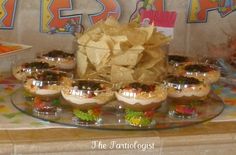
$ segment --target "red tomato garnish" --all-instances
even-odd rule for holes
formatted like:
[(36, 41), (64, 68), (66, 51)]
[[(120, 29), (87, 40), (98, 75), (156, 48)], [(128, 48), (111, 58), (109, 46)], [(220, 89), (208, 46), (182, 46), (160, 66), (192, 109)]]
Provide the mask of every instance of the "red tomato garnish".
[(197, 110), (194, 108), (190, 107), (187, 105), (178, 105), (175, 107), (175, 111), (181, 114), (191, 115)]
[(96, 116), (100, 115), (101, 111), (101, 109), (99, 108), (94, 108), (93, 110), (93, 114)]
[(39, 109), (43, 109), (45, 106), (45, 105), (42, 100), (38, 97), (35, 97), (34, 100), (34, 107)]
[(155, 91), (155, 85), (150, 85), (150, 89), (149, 87), (150, 91)]
[(90, 98), (94, 97), (94, 96), (93, 92), (89, 92), (88, 94), (88, 98)]
[(145, 117), (150, 118), (152, 118), (154, 116), (155, 112), (152, 110), (153, 111), (148, 111), (144, 112)]

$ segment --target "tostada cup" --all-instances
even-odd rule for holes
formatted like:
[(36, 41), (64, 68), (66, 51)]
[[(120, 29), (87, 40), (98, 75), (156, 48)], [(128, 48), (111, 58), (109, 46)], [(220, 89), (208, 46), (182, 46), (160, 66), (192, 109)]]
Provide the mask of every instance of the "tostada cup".
[(121, 84), (121, 86), (117, 91), (115, 94), (117, 99), (120, 103), (126, 109), (125, 112), (125, 119), (129, 124), (133, 126), (137, 126), (141, 127), (148, 126), (152, 123), (152, 118), (155, 113), (155, 110), (160, 107), (162, 103), (166, 100), (167, 94), (167, 92), (165, 86), (161, 84), (153, 82), (130, 82), (132, 83), (127, 83)]
[(34, 96), (47, 97), (59, 96), (63, 83), (67, 83), (73, 76), (72, 74), (60, 71), (52, 70), (39, 70), (41, 71), (34, 72), (29, 76), (26, 79), (24, 83), (24, 89), (28, 92)]
[(69, 81), (71, 82), (67, 82), (63, 87), (61, 93), (63, 97), (73, 108), (73, 112), (75, 116), (78, 120), (78, 123), (94, 123), (101, 119), (100, 118), (101, 107), (110, 101), (114, 99), (113, 85), (107, 81), (94, 79), (75, 79)]
[(183, 65), (184, 64), (193, 62), (192, 61), (192, 59), (188, 58), (190, 57), (179, 55), (168, 55), (168, 73), (174, 73), (179, 67)]
[(37, 60), (23, 60), (22, 62), (22, 60), (15, 63), (13, 63), (12, 68), (12, 73), (14, 77), (18, 80), (23, 81), (25, 80), (27, 76), (29, 76), (34, 72), (41, 70), (49, 69), (53, 69), (56, 67), (54, 66), (49, 64), (49, 63), (39, 60), (35, 59)]
[(60, 110), (61, 112), (59, 96), (60, 98), (60, 93), (63, 84), (68, 82), (73, 76), (72, 74), (60, 71), (50, 70), (39, 70), (41, 71), (34, 72), (29, 76), (26, 79), (23, 85), (26, 92), (32, 96), (33, 105), (33, 111), (39, 113), (37, 114), (56, 115)]
[(68, 53), (61, 50), (52, 50), (45, 54), (40, 54), (42, 55), (38, 56), (39, 59), (52, 65), (53, 65), (62, 70), (72, 70), (74, 69), (76, 65), (76, 61), (75, 56), (73, 53)]
[(184, 65), (180, 71), (179, 72), (180, 75), (183, 75), (189, 77), (193, 77), (199, 79), (201, 81), (211, 84), (217, 82), (219, 79), (221, 74), (219, 69), (216, 67), (212, 65), (208, 64), (196, 63), (191, 63), (193, 64), (188, 64)]
[(170, 105), (169, 115), (179, 118), (191, 118), (196, 116), (197, 112), (195, 107), (197, 103), (200, 103), (206, 99), (210, 91), (210, 85), (199, 80), (199, 79), (192, 77), (181, 76), (173, 75), (169, 75), (165, 81), (165, 83), (167, 87), (168, 97), (170, 101), (171, 107)]

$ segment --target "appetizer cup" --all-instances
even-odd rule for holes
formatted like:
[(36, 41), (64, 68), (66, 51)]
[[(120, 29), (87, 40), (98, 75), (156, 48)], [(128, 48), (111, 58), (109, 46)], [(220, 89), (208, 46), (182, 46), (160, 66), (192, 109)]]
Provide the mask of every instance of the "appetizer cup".
[(177, 72), (175, 71), (184, 64), (192, 62), (192, 61), (189, 57), (178, 55), (168, 55), (168, 73), (172, 73)]
[(14, 77), (18, 80), (22, 81), (26, 80), (26, 77), (31, 75), (33, 73), (31, 72), (36, 72), (40, 70), (51, 69), (55, 69), (55, 66), (53, 66), (46, 62), (40, 61), (42, 60), (24, 60), (23, 61), (21, 60), (16, 62), (12, 64), (12, 73)]
[(72, 70), (74, 69), (76, 65), (76, 61), (75, 57), (73, 53), (67, 53), (63, 51), (59, 50), (53, 50), (45, 54), (41, 54), (37, 57), (41, 60), (55, 66), (59, 69), (64, 70)]
[(161, 84), (152, 82), (132, 82), (130, 83), (125, 83), (121, 85), (121, 86), (115, 94), (117, 99), (120, 103), (126, 109), (125, 112), (125, 119), (129, 124), (133, 126), (137, 126), (141, 127), (148, 126), (152, 123), (152, 118), (154, 114), (156, 109), (160, 107), (162, 103), (166, 100), (167, 94), (167, 92), (165, 86)]
[(220, 70), (216, 67), (212, 65), (208, 64), (198, 63), (191, 63), (193, 64), (188, 64), (184, 65), (180, 71), (180, 74), (185, 76), (192, 77), (199, 79), (199, 80), (210, 84), (214, 83), (218, 81), (220, 77)]
[(196, 78), (192, 77), (180, 76), (172, 75), (168, 77), (167, 78), (165, 82), (165, 83), (167, 87), (168, 97), (170, 101), (171, 99), (171, 105), (169, 111), (169, 115), (174, 117), (181, 118), (191, 118), (197, 116), (196, 108), (194, 107), (196, 103), (198, 103), (206, 99), (210, 91), (210, 85), (201, 81)]
[(69, 79), (73, 78), (73, 76), (72, 74), (60, 71), (50, 70), (39, 70), (41, 71), (33, 72), (30, 77), (29, 75), (26, 79), (24, 83), (24, 86), (25, 90), (34, 96), (45, 97), (45, 98), (56, 97), (60, 96), (60, 93), (63, 83), (66, 83)]
[(73, 77), (72, 74), (66, 73), (66, 72), (51, 70), (39, 70), (41, 71), (33, 72), (30, 77), (29, 75), (26, 79), (24, 83), (24, 88), (26, 92), (32, 96), (33, 104), (33, 108), (34, 112), (36, 112), (40, 114), (55, 114), (60, 111), (60, 106), (59, 101), (60, 93), (63, 83), (65, 83)]
[(64, 99), (72, 106), (74, 110), (74, 114), (77, 119), (77, 123), (81, 124), (85, 124), (98, 123), (101, 119), (99, 115), (100, 115), (101, 107), (110, 101), (114, 99), (113, 85), (110, 83), (102, 80), (88, 79), (90, 80), (80, 79), (74, 79), (76, 80), (71, 80), (66, 83), (63, 87), (61, 92)]

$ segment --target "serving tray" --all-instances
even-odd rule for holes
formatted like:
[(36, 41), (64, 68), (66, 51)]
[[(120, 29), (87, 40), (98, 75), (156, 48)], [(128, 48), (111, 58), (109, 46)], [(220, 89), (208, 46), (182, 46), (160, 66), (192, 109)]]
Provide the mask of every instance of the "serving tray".
[(101, 119), (97, 123), (91, 124), (84, 124), (78, 123), (72, 112), (72, 108), (67, 102), (62, 99), (61, 100), (62, 111), (57, 115), (53, 116), (47, 115), (40, 115), (34, 112), (30, 102), (24, 95), (24, 89), (20, 88), (11, 96), (11, 100), (13, 105), (19, 110), (24, 113), (31, 116), (42, 120), (67, 126), (89, 128), (93, 129), (116, 130), (157, 130), (175, 128), (188, 126), (204, 122), (214, 118), (222, 112), (224, 108), (224, 104), (222, 100), (215, 94), (212, 91), (205, 100), (200, 102), (194, 103), (195, 110), (197, 115), (195, 117), (187, 118), (180, 118), (172, 117), (169, 113), (173, 108), (174, 105), (170, 99), (168, 99), (164, 102), (160, 108), (156, 110), (153, 119), (152, 123), (148, 126), (144, 127), (132, 126), (127, 123), (124, 118), (124, 109), (118, 107), (120, 101), (113, 101), (109, 103), (102, 107), (101, 114)]

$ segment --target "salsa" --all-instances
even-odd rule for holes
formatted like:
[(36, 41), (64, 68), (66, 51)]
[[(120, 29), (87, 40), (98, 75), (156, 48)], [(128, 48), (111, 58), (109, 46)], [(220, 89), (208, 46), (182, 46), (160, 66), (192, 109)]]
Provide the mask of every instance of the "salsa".
[(133, 82), (135, 83), (131, 83), (123, 88), (124, 89), (134, 89), (138, 90), (142, 92), (147, 92), (147, 93), (155, 90), (155, 85), (154, 84), (150, 84), (150, 85), (137, 82)]
[(214, 68), (208, 65), (196, 64), (192, 64), (194, 65), (189, 65), (185, 66), (185, 68), (184, 69), (189, 72), (199, 72), (204, 73), (209, 72), (213, 70), (214, 70)]
[(74, 57), (74, 54), (63, 52), (65, 51), (57, 50), (53, 50), (49, 52), (48, 53), (43, 55), (43, 56), (48, 57), (57, 58), (61, 58)]
[(73, 87), (78, 87), (79, 90), (92, 90), (90, 91), (99, 90), (103, 90), (102, 84), (98, 81), (80, 80), (82, 81), (77, 81), (72, 84)]
[(192, 77), (178, 76), (169, 76), (168, 78), (168, 82), (176, 84), (200, 84), (201, 82), (197, 79)]

